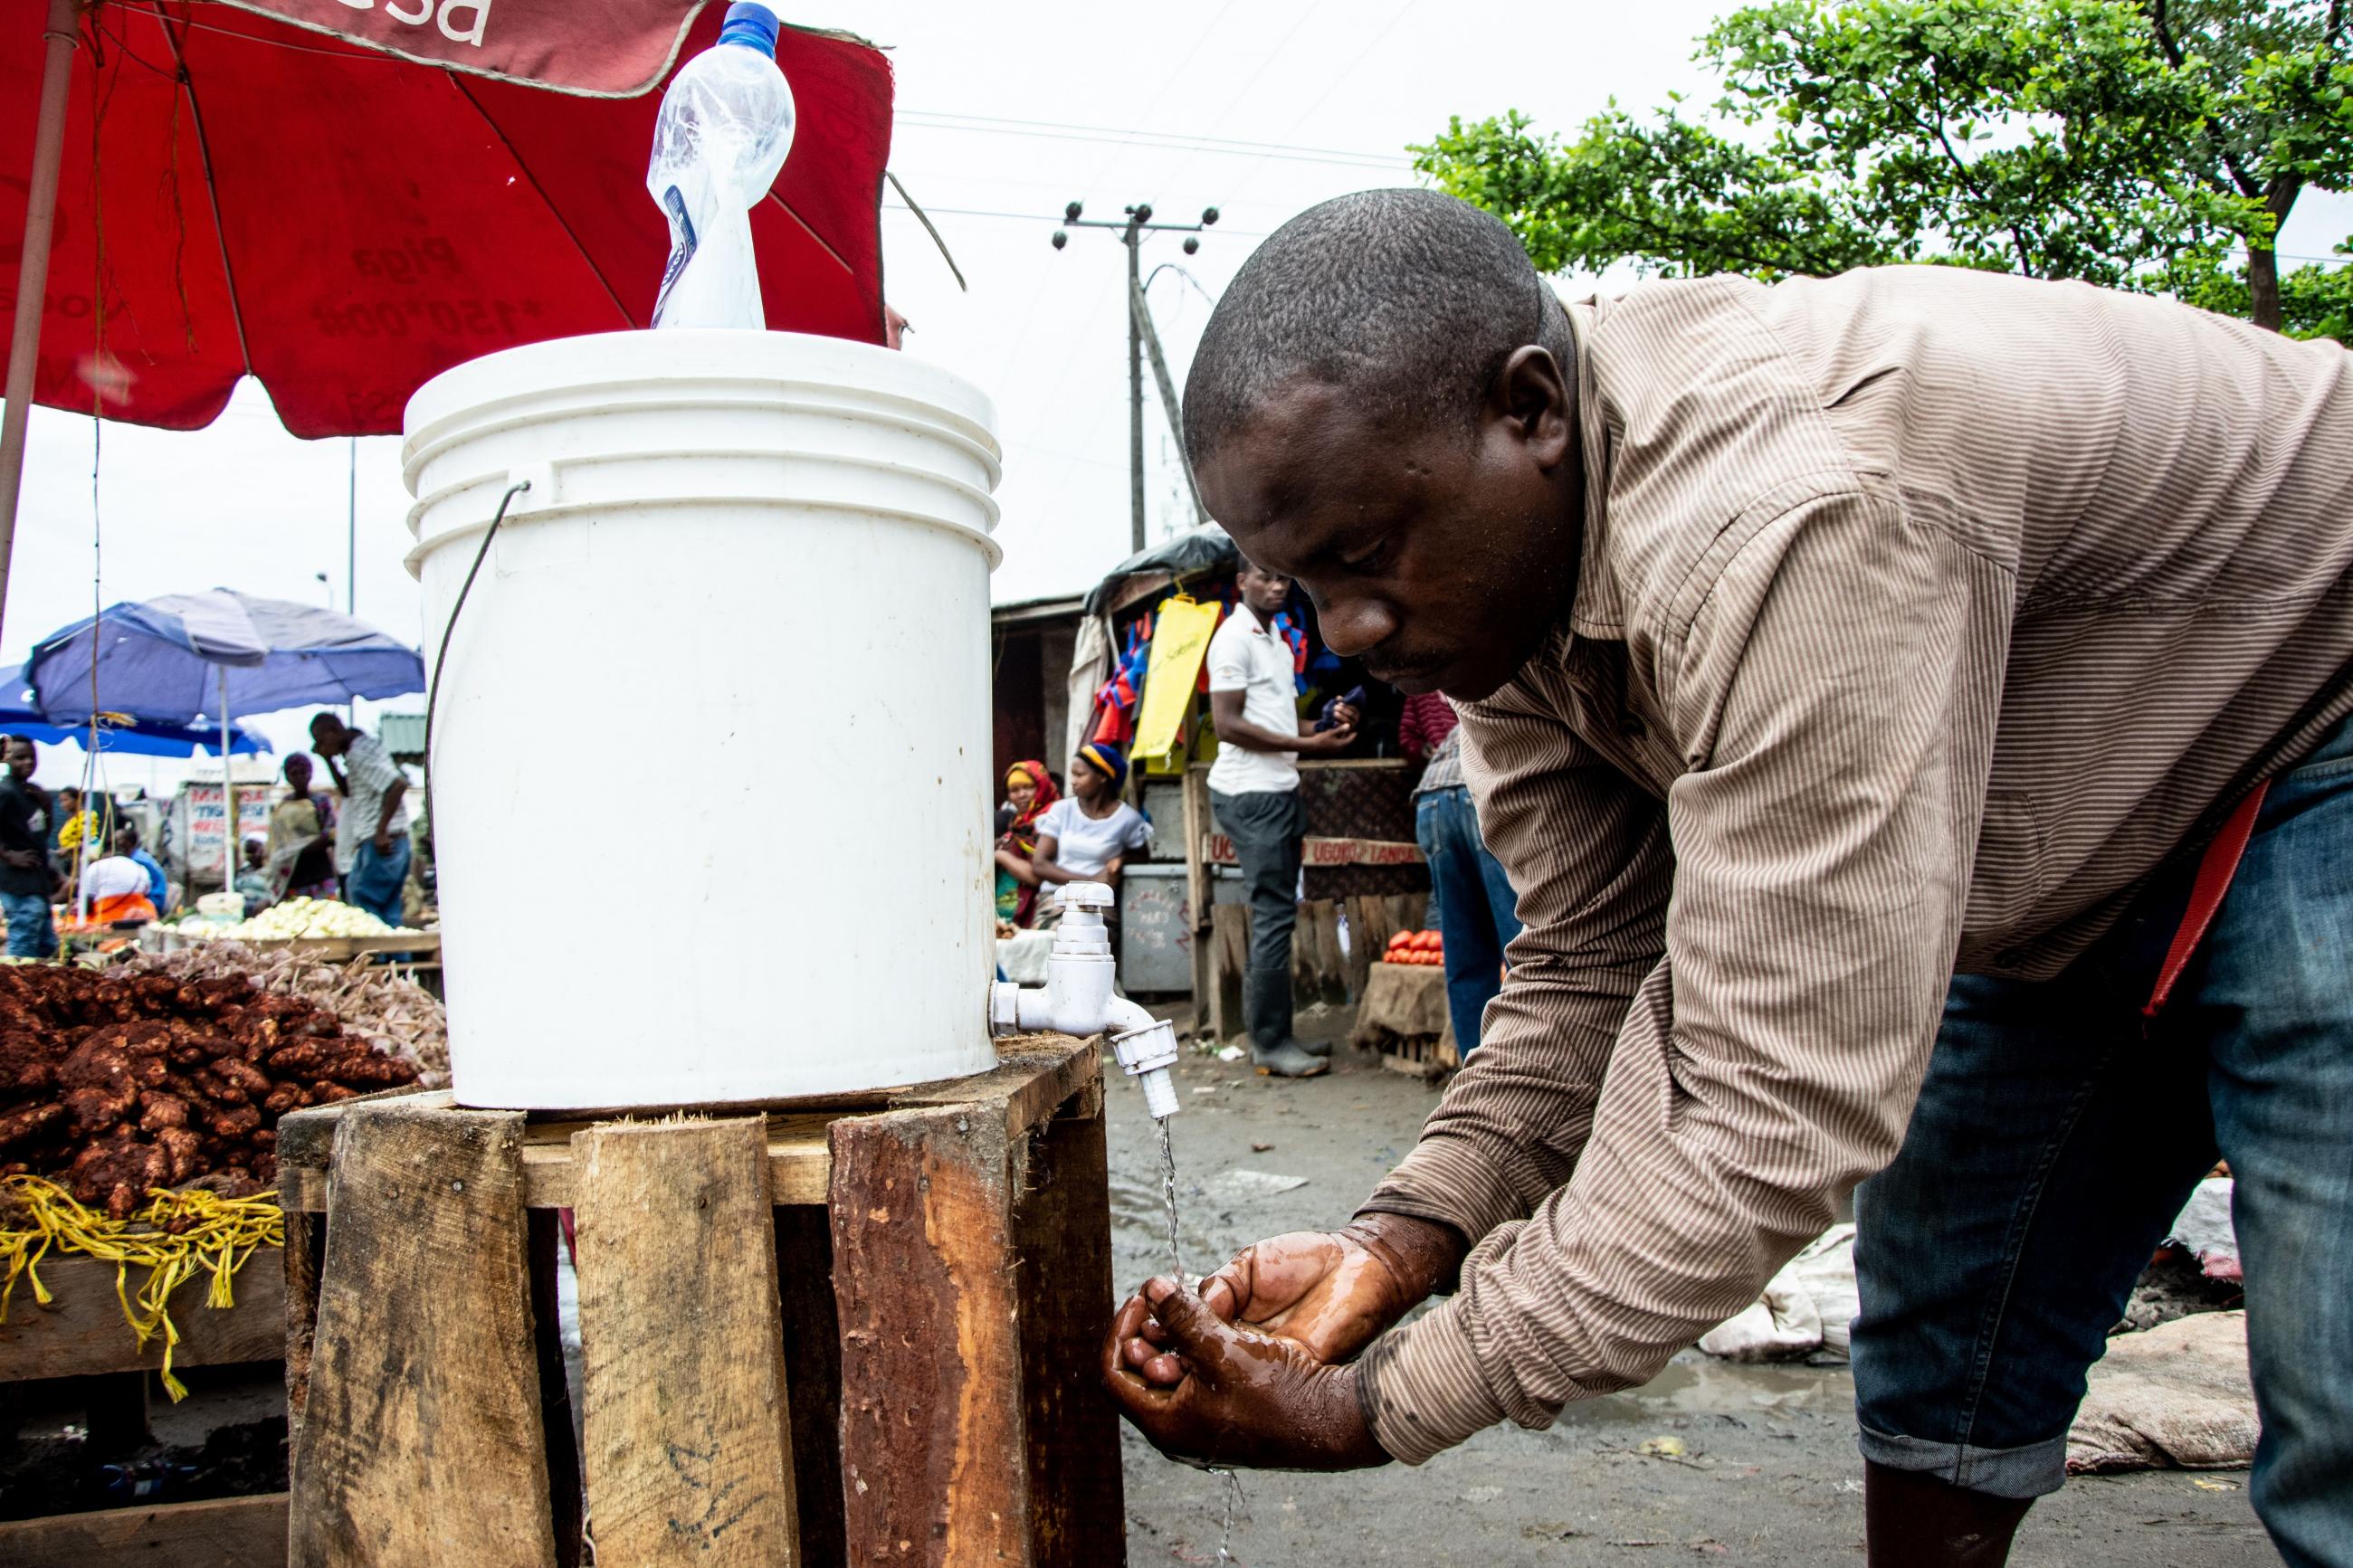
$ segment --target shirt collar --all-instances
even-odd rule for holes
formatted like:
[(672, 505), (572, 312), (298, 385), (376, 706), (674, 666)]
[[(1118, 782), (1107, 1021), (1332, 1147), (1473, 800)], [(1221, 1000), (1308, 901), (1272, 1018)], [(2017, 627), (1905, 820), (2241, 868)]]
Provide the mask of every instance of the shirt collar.
[(1592, 359), (1591, 338), (1614, 304), (1598, 295), (1564, 307), (1573, 344), (1577, 432), (1583, 461), (1584, 514), (1580, 531), (1578, 580), (1567, 619), (1556, 628), (1549, 647), (1555, 658), (1564, 663), (1576, 637), (1623, 640), (1622, 608), (1615, 579), (1607, 563), (1609, 532), (1607, 507), (1609, 455), (1604, 415)]

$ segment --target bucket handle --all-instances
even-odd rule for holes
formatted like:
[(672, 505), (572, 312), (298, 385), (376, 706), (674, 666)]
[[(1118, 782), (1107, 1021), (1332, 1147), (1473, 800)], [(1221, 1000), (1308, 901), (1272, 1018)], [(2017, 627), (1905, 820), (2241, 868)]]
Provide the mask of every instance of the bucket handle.
[(454, 629), (483, 562), (513, 500), (533, 488), (531, 479), (522, 479), (509, 484), (487, 529), (445, 624), (429, 681), (422, 747), (422, 766), (426, 816), (429, 831), (438, 824), (433, 788), (433, 727), (438, 706), (438, 696)]

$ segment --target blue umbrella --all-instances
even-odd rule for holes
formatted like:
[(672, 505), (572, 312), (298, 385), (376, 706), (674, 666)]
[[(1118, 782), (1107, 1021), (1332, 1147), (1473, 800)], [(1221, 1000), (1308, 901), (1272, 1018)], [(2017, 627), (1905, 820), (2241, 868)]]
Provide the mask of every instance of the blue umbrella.
[[(191, 726), (200, 715), (216, 723), (230, 712), (256, 713), (420, 692), (427, 688), (420, 654), (356, 619), (320, 607), (217, 590), (118, 605), (55, 632), (37, 645), (23, 671), (37, 709), (52, 722), (69, 725), (95, 707), (138, 720)], [(92, 698), (92, 644), (96, 641), (96, 701)]]
[[(95, 709), (153, 722), (190, 726), (202, 715), (219, 726), (225, 750), (234, 745), (230, 715), (396, 696), (426, 690), (424, 664), (418, 652), (349, 616), (319, 607), (216, 590), (116, 605), (50, 635), (36, 646), (22, 672), (36, 710), (54, 722), (69, 723)], [(237, 834), (224, 833), (224, 889), (235, 880)], [(235, 787), (224, 762), (227, 822), (236, 824)]]
[[(186, 726), (129, 719), (125, 716), (100, 714), (98, 749), (110, 754), (185, 757), (203, 752), (218, 755), (219, 731), (209, 726)], [(88, 721), (72, 726), (53, 724), (22, 700), (0, 705), (0, 732), (52, 745), (70, 742), (88, 747), (91, 738)], [(267, 738), (239, 727), (232, 727), (231, 751), (237, 754), (258, 754), (274, 751)]]

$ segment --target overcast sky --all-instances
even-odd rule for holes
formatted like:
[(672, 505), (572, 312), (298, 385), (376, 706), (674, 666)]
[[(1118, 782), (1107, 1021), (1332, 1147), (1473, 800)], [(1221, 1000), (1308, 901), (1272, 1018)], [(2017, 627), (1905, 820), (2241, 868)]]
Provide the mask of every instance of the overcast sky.
[[(1704, 80), (1689, 58), (1694, 38), (1730, 0), (1653, 0), (1489, 12), (1427, 0), (1208, 0), (1185, 7), (837, 3), (789, 15), (791, 21), (849, 29), (890, 48), (898, 79), (892, 168), (938, 224), (971, 286), (961, 293), (929, 237), (892, 197), (883, 217), (887, 294), (915, 327), (905, 346), (969, 378), (996, 399), (1006, 455), (997, 601), (1082, 590), (1127, 551), (1129, 526), (1124, 256), (1112, 234), (1079, 229), (1059, 254), (1048, 242), (1068, 199), (1105, 218), (1143, 199), (1165, 220), (1190, 221), (1211, 204), (1222, 216), (1189, 261), (1173, 235), (1148, 243), (1145, 264), (1180, 263), (1149, 295), (1179, 383), (1213, 297), (1261, 237), (1307, 205), (1356, 189), (1413, 183), (1403, 146), (1443, 128), (1449, 113), (1481, 116), (1516, 107), (1561, 130), (1617, 99), (1641, 109)], [(223, 585), (269, 596), (344, 604), (350, 441), (300, 442), (284, 434), (260, 388), (248, 381), (212, 428), (181, 436), (107, 424), (97, 474), (103, 603)], [(36, 407), (2, 648), (13, 666), (35, 638), (93, 607), (93, 421)], [(357, 442), (357, 613), (405, 639), (422, 640), (418, 595), (401, 562), (408, 542), (396, 438)], [(1156, 403), (1146, 408), (1152, 536), (1190, 521)], [(2353, 228), (2353, 202), (2307, 195), (2284, 237), (2284, 250), (2321, 255)], [(175, 784), (179, 764), (111, 763), (114, 784)], [(80, 772), (79, 748), (45, 749), (41, 779), (57, 784)], [(301, 713), (259, 722), (284, 751), (304, 743)]]

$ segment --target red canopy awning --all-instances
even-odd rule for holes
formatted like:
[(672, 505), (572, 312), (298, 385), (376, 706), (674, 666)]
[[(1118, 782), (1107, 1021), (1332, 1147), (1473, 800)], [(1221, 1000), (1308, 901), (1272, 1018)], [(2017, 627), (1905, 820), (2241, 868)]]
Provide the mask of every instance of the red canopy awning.
[[(197, 428), (216, 417), (243, 373), (261, 379), (289, 430), (305, 437), (397, 432), (406, 397), (448, 366), (519, 342), (646, 324), (667, 257), (668, 229), (642, 184), (661, 86), (674, 62), (714, 39), (724, 8), (678, 0), (381, 0), (367, 9), (346, 0), (104, 0), (83, 13), (70, 79), (56, 226), (40, 326), (35, 402), (167, 428)], [(786, 28), (777, 53), (797, 100), (794, 152), (753, 222), (770, 327), (881, 342), (884, 338), (879, 208), (891, 130), (891, 69), (879, 49), (843, 36)], [(14, 299), (40, 85), (43, 5), (10, 0), (0, 17), (0, 285)], [(364, 46), (319, 30), (330, 20), (369, 39)]]

